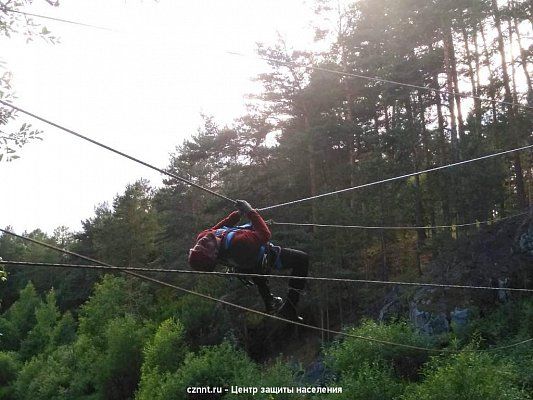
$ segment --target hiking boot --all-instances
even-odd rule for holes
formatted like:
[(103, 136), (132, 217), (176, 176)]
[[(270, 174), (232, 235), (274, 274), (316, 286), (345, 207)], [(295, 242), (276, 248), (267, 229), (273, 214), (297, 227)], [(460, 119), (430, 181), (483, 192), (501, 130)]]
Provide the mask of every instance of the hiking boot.
[(284, 303), (282, 298), (280, 297), (274, 296), (270, 296), (266, 301), (265, 299), (265, 304), (266, 312), (270, 314), (276, 313), (280, 310)]
[(299, 316), (295, 307), (290, 301), (286, 300), (283, 304), (281, 308), (279, 310), (276, 315), (282, 318), (290, 320), (297, 322), (303, 322), (303, 317)]

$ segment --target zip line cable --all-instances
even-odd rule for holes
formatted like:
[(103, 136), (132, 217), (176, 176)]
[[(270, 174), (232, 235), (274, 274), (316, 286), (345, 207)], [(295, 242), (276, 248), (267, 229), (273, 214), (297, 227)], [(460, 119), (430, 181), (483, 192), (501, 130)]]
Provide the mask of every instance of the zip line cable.
[(0, 104), (4, 105), (27, 115), (45, 123), (75, 136), (98, 146), (119, 155), (152, 169), (166, 175), (211, 194), (228, 201), (234, 205), (235, 201), (227, 197), (186, 179), (167, 171), (154, 166), (146, 162), (122, 152), (104, 144), (58, 124), (30, 112), (3, 100), (0, 99)]
[[(172, 173), (154, 166), (146, 162), (115, 149), (58, 124), (19, 107), (13, 104), (0, 99), (0, 104), (4, 105), (20, 112), (75, 136), (133, 161), (192, 186), (230, 202), (234, 205), (236, 201), (227, 197)], [(281, 207), (319, 198), (350, 191), (379, 184), (406, 178), (413, 176), (469, 163), (527, 149), (532, 148), (533, 144), (521, 147), (466, 160), (428, 169), (365, 184), (296, 200), (256, 209), (259, 211), (263, 211)]]
[(44, 19), (75, 25), (92, 28), (113, 32), (117, 32), (117, 31), (106, 27), (98, 26), (81, 22), (64, 19), (58, 18), (37, 14), (27, 12), (19, 10), (11, 9), (0, 3), (0, 11), (6, 13), (10, 12), (11, 13), (16, 13), (28, 16)]
[(532, 148), (533, 144), (530, 145), (490, 154), (475, 158), (444, 165), (423, 170), (377, 181), (343, 189), (295, 200), (257, 209), (259, 211), (263, 211), (303, 202), (333, 195), (347, 192), (388, 182), (394, 181), (426, 173), (466, 164), (494, 157), (527, 149)]
[[(113, 267), (122, 272), (135, 277), (179, 290), (186, 293), (197, 296), (226, 305), (245, 311), (253, 313), (285, 322), (316, 330), (323, 331), (335, 334), (348, 335), (342, 332), (331, 331), (327, 329), (305, 324), (262, 312), (257, 310), (252, 309), (196, 292), (165, 282), (118, 267), (112, 265), (62, 248), (24, 236), (16, 234), (7, 230), (0, 228), (0, 231), (13, 236), (51, 249), (57, 251), (80, 258), (84, 260), (108, 267)], [(418, 350), (443, 352), (442, 350), (425, 348), (403, 344), (384, 341), (377, 339), (354, 335), (349, 335), (357, 338), (383, 344), (391, 345)]]
[[(424, 90), (436, 93), (458, 96), (465, 98), (471, 98), (487, 102), (503, 104), (533, 110), (533, 107), (528, 105), (499, 100), (495, 100), (484, 97), (434, 88), (418, 85), (395, 81), (383, 78), (363, 75), (331, 69), (309, 65), (301, 65), (293, 62), (278, 60), (272, 58), (261, 56), (253, 56), (238, 52), (232, 51), (226, 51), (225, 53), (236, 56), (245, 57), (251, 57), (283, 65), (287, 65), (336, 74), (343, 76), (347, 76), (384, 83)], [(118, 31), (106, 27), (98, 26), (81, 22), (58, 18), (12, 9), (0, 3), (0, 10), (5, 13), (10, 12), (60, 22), (87, 27), (114, 32)]]
[(407, 230), (430, 229), (455, 228), (495, 223), (529, 214), (527, 212), (520, 213), (494, 220), (477, 221), (477, 222), (450, 225), (406, 226), (374, 226), (352, 225), (324, 224), (303, 223), (283, 222), (278, 222), (274, 220), (268, 220), (267, 223), (271, 225), (290, 226), (315, 227), (338, 228), (352, 229), (385, 230)]
[[(193, 291), (133, 272), (131, 268), (127, 269), (113, 266), (109, 264), (26, 237), (15, 234), (1, 228), (0, 231), (40, 245), (96, 263), (101, 266), (88, 266), (93, 267), (121, 270), (121, 272), (193, 295), (197, 296), (249, 312), (310, 329), (351, 337), (373, 342), (418, 350), (434, 352), (456, 352), (451, 350), (427, 348), (391, 342), (313, 326), (290, 320), (245, 307)], [(78, 133), (25, 110), (10, 103), (0, 100), (2, 104), (80, 138), (178, 180), (235, 204), (234, 200), (199, 185), (191, 181), (156, 167), (143, 161)], [(311, 66), (299, 66), (311, 69), (402, 86), (476, 99), (532, 109), (533, 107), (520, 104), (493, 100), (476, 96), (457, 93), (421, 86), (398, 82), (380, 78), (361, 75)], [(416, 173), (337, 191), (264, 208), (259, 211), (275, 208), (308, 200), (385, 182), (470, 162), (531, 147), (533, 145), (525, 147), (448, 165), (421, 171)], [(83, 23), (19, 11), (0, 6), (1, 11), (17, 13), (40, 18), (111, 31), (111, 29)], [(533, 338), (513, 344), (490, 349), (494, 351), (508, 348), (533, 341)], [(502, 290), (502, 288), (474, 287), (455, 285), (440, 285), (446, 287), (479, 288)], [(267, 61), (298, 66), (297, 64), (261, 57), (257, 57)], [(226, 52), (235, 55), (244, 56), (243, 54), (232, 52)], [(392, 282), (381, 281), (373, 281), (388, 284)], [(504, 290), (529, 290), (504, 288)], [(436, 284), (416, 284), (436, 286)], [(332, 280), (331, 278), (318, 278)], [(395, 284), (407, 284), (398, 282)], [(277, 277), (281, 276), (271, 275)]]
[(519, 107), (533, 110), (533, 107), (528, 105), (499, 100), (494, 100), (487, 98), (464, 93), (445, 90), (418, 85), (400, 82), (382, 78), (369, 76), (347, 72), (320, 67), (309, 65), (303, 65), (289, 61), (284, 61), (262, 56), (249, 55), (242, 53), (231, 51), (226, 51), (227, 54), (244, 57), (249, 57), (258, 59), (282, 65), (302, 68), (336, 74), (337, 75), (353, 77), (361, 79), (407, 87), (429, 91), (437, 93), (475, 99), (487, 102), (496, 103)]
[[(226, 301), (222, 299), (215, 298), (208, 295), (190, 290), (150, 277), (116, 267), (110, 264), (87, 257), (49, 244), (2, 229), (0, 231), (18, 238), (29, 241), (60, 252), (78, 257), (87, 261), (94, 262), (103, 266), (107, 266), (116, 268), (129, 275), (164, 286), (172, 288), (180, 291), (244, 311), (256, 314), (268, 318), (314, 330), (329, 333), (335, 335), (340, 335), (380, 344), (393, 346), (428, 352), (443, 353), (458, 353), (460, 350), (442, 349), (436, 349), (404, 344), (353, 334), (349, 332), (337, 331), (326, 328), (305, 324), (300, 322), (287, 319)], [(524, 340), (508, 345), (482, 350), (471, 350), (467, 349), (461, 351), (478, 352), (497, 351), (521, 345), (527, 343), (532, 342), (533, 338)]]
[[(225, 196), (172, 173), (154, 166), (135, 157), (129, 155), (95, 140), (81, 134), (17, 106), (13, 104), (0, 99), (0, 103), (15, 110), (19, 111), (29, 116), (96, 145), (166, 175), (230, 202), (234, 205), (235, 201)], [(500, 155), (522, 150), (533, 147), (533, 145), (529, 145), (523, 147), (492, 154), (472, 159), (432, 168), (400, 176), (379, 181), (322, 194), (258, 209), (258, 211), (263, 211), (294, 204), (314, 199), (328, 196), (392, 181), (426, 173), (459, 165), (465, 164)], [(374, 78), (364, 77), (369, 79), (373, 79), (396, 84), (417, 87), (417, 85), (404, 84), (379, 78)], [(245, 56), (243, 53), (228, 52), (227, 53), (236, 55)], [(273, 59), (261, 58), (270, 61), (278, 61)], [(341, 72), (331, 70), (330, 72)], [(513, 103), (507, 103), (512, 105)]]
[(281, 275), (249, 273), (185, 270), (156, 268), (138, 267), (114, 267), (99, 265), (36, 262), (26, 261), (18, 261), (0, 260), (0, 265), (8, 265), (16, 267), (29, 266), (41, 267), (62, 268), (87, 269), (117, 271), (129, 271), (180, 274), (206, 275), (246, 277), (250, 278), (255, 277), (289, 279), (296, 279), (314, 281), (339, 282), (346, 283), (357, 283), (391, 285), (407, 286), (428, 287), (460, 289), (485, 290), (504, 290), (514, 292), (520, 292), (533, 293), (533, 289), (481, 286), (446, 284), (393, 281), (369, 280), (359, 279), (322, 277), (306, 276), (308, 277)]

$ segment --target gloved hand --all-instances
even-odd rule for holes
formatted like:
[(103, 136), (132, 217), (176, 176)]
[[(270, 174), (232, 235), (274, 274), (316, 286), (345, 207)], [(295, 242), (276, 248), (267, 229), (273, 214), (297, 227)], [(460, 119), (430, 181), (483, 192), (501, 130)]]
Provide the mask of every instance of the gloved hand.
[(252, 207), (247, 201), (243, 200), (236, 200), (235, 203), (236, 208), (237, 208), (242, 215), (246, 215), (246, 214), (254, 209)]

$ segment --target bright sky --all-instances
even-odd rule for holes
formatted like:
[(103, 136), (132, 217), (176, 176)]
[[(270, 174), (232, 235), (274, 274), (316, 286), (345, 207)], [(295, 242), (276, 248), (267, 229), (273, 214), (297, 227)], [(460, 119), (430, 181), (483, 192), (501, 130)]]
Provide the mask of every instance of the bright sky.
[[(244, 113), (245, 95), (257, 89), (249, 79), (268, 68), (261, 60), (227, 55), (226, 50), (254, 54), (256, 42), (275, 43), (278, 31), (295, 49), (312, 47), (311, 9), (300, 0), (206, 0), (202, 1), (148, 0), (62, 0), (60, 8), (52, 8), (43, 1), (37, 1), (25, 11), (112, 28), (119, 32), (111, 32), (34, 18), (62, 39), (59, 44), (52, 45), (37, 39), (27, 45), (22, 38), (0, 39), (2, 50), (1, 58), (13, 73), (12, 83), (18, 97), (14, 103), (20, 107), (123, 151), (161, 168), (166, 167), (173, 149), (197, 130), (201, 123), (200, 112), (211, 114), (219, 123), (229, 123)], [(141, 178), (149, 179), (154, 186), (161, 185), (161, 177), (154, 171), (22, 115), (17, 121), (26, 122), (44, 130), (43, 140), (26, 145), (19, 154), (21, 158), (10, 163), (0, 162), (0, 181), (2, 185), (2, 200), (0, 210), (0, 226), (12, 226), (17, 233), (38, 228), (50, 233), (61, 224), (78, 231), (82, 221), (93, 216), (94, 207), (122, 192), (127, 184)]]

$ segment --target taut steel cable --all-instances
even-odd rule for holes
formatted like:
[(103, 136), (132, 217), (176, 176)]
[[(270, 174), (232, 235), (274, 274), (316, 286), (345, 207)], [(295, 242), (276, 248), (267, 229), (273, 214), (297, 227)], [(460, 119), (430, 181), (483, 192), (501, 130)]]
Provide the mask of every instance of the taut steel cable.
[[(190, 290), (140, 274), (131, 271), (123, 270), (122, 272), (132, 276), (164, 286), (170, 287), (183, 292), (248, 312), (263, 316), (264, 317), (299, 326), (306, 328), (328, 333), (350, 337), (375, 343), (405, 348), (421, 351), (440, 353), (456, 353), (461, 350), (441, 349), (437, 349), (392, 342), (374, 338), (357, 335), (343, 331), (337, 331), (306, 324), (296, 321), (290, 320), (277, 316), (246, 307)], [(105, 266), (114, 267), (113, 265), (73, 252), (33, 239), (2, 229), (0, 231), (18, 238), (29, 241), (42, 246), (92, 262)], [(533, 338), (531, 338), (508, 345), (484, 350), (465, 350), (470, 352), (479, 351), (496, 351), (532, 342)]]
[(378, 77), (373, 77), (364, 75), (325, 68), (309, 65), (303, 65), (293, 62), (273, 59), (268, 57), (251, 55), (232, 51), (228, 51), (225, 53), (232, 55), (255, 58), (281, 65), (296, 67), (325, 72), (343, 76), (347, 76), (367, 80), (407, 87), (429, 91), (437, 93), (475, 99), (482, 101), (501, 104), (533, 110), (533, 107), (528, 105), (499, 100), (495, 100), (487, 98), (459, 92), (456, 92), (407, 83), (395, 81)]
[(501, 218), (460, 224), (450, 225), (439, 225), (417, 226), (375, 226), (353, 225), (329, 224), (300, 223), (288, 222), (278, 222), (274, 220), (268, 220), (267, 223), (271, 225), (290, 226), (313, 227), (338, 228), (347, 229), (357, 229), (380, 230), (417, 230), (422, 229), (431, 230), (439, 229), (456, 228), (496, 223), (528, 214), (528, 212), (524, 212)]
[(482, 156), (471, 159), (444, 165), (410, 173), (364, 184), (356, 186), (312, 196), (292, 201), (282, 203), (257, 209), (259, 211), (263, 211), (303, 202), (329, 196), (343, 193), (388, 182), (390, 182), (426, 173), (449, 168), (474, 162), (486, 159), (531, 148), (533, 147), (533, 143), (525, 146)]
[(53, 122), (10, 103), (0, 99), (0, 103), (6, 106), (23, 113), (45, 123), (84, 140), (96, 145), (107, 150), (124, 157), (166, 175), (206, 192), (235, 204), (235, 201), (221, 194), (215, 192), (191, 181), (170, 172), (154, 166), (135, 157), (129, 155), (81, 134), (75, 131)]
[(9, 12), (23, 15), (33, 17), (50, 20), (54, 21), (59, 22), (86, 27), (113, 32), (118, 32), (112, 29), (104, 27), (81, 22), (58, 18), (37, 14), (32, 13), (19, 10), (12, 9), (0, 3), (0, 11), (3, 11), (5, 13)]
[(207, 271), (202, 271), (140, 267), (114, 267), (99, 265), (69, 264), (65, 263), (48, 263), (42, 262), (20, 261), (1, 260), (0, 265), (48, 267), (57, 268), (71, 268), (101, 270), (116, 271), (128, 271), (177, 274), (210, 275), (229, 277), (256, 277), (286, 279), (290, 279), (329, 282), (356, 283), (390, 285), (406, 286), (429, 287), (460, 289), (483, 290), (503, 290), (515, 292), (525, 292), (532, 293), (533, 289), (481, 286), (431, 283), (419, 282), (388, 281), (344, 278), (337, 278), (306, 276), (307, 277), (297, 276), (248, 273)]

